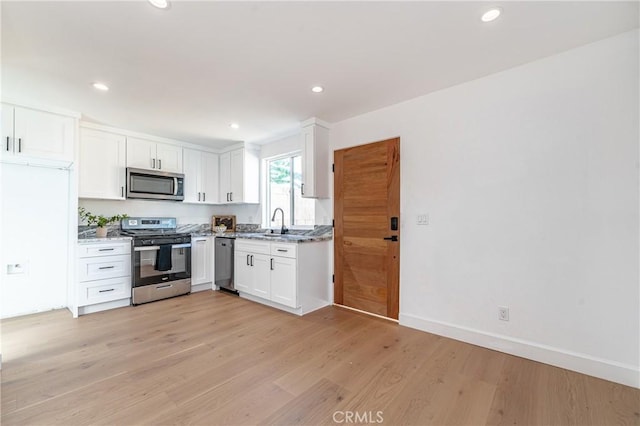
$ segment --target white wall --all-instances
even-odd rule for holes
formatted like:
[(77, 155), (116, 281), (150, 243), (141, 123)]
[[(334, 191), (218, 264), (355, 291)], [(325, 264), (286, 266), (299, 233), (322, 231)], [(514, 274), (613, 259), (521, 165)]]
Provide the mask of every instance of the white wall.
[[(335, 124), (330, 137), (335, 149), (401, 136), (401, 264), (400, 323), (639, 387), (639, 318), (639, 185), (638, 165), (639, 143), (638, 30)], [(498, 305), (510, 307), (510, 322), (497, 320)], [(429, 214), (430, 226), (416, 226), (416, 214)], [(322, 208), (331, 212), (331, 203), (324, 202)]]
[[(67, 307), (67, 292), (69, 281), (67, 265), (72, 261), (73, 253), (68, 252), (69, 229), (68, 229), (70, 181), (70, 171), (50, 168), (0, 163), (0, 215), (2, 223), (2, 233), (0, 239), (0, 317), (4, 318)], [(16, 270), (15, 265), (21, 265)]]

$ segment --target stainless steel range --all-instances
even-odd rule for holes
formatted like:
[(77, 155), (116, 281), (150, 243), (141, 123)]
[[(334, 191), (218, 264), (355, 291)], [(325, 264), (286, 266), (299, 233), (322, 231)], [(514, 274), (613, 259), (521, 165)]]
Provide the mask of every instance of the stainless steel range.
[(191, 289), (191, 237), (189, 233), (176, 233), (176, 218), (140, 217), (131, 217), (121, 220), (122, 234), (133, 236), (132, 265), (132, 304), (136, 305), (189, 293)]

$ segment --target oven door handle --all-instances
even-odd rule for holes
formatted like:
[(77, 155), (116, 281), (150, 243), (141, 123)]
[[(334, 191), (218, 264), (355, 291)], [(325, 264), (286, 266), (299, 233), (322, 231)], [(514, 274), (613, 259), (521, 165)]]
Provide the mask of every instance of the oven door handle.
[[(134, 250), (139, 252), (142, 251), (146, 251), (159, 250), (160, 246), (156, 245), (154, 246), (149, 246), (135, 247)], [(182, 244), (178, 244), (172, 245), (172, 249), (185, 248), (189, 248), (191, 247), (191, 243), (186, 243)]]

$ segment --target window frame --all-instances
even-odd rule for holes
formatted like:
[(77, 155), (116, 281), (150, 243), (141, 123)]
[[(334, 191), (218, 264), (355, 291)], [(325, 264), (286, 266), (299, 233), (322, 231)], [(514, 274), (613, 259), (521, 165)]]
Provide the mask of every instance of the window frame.
[[(298, 150), (283, 154), (270, 157), (264, 159), (264, 169), (265, 171), (263, 175), (265, 179), (264, 192), (263, 223), (263, 228), (277, 230), (279, 226), (273, 226), (271, 219), (273, 212), (270, 204), (271, 200), (270, 169), (270, 162), (286, 159), (290, 159), (291, 180), (290, 185), (291, 185), (290, 208), (290, 223), (284, 225), (289, 229), (305, 230), (314, 229), (314, 225), (294, 225), (295, 221), (295, 194), (294, 169), (294, 157), (300, 156), (302, 162), (302, 151)], [(315, 221), (315, 212), (314, 214), (314, 223)]]

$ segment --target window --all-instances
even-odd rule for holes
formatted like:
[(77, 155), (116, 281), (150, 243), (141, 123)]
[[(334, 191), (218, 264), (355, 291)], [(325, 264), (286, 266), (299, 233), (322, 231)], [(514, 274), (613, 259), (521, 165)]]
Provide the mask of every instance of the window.
[(314, 200), (301, 197), (302, 162), (301, 155), (297, 154), (268, 160), (266, 169), (267, 175), (266, 213), (267, 227), (280, 227), (280, 212), (276, 217), (276, 222), (270, 222), (275, 208), (281, 208), (284, 213), (284, 223), (286, 227), (305, 226), (313, 226), (315, 222), (315, 205)]

